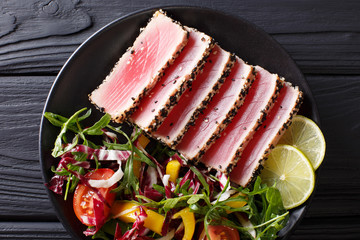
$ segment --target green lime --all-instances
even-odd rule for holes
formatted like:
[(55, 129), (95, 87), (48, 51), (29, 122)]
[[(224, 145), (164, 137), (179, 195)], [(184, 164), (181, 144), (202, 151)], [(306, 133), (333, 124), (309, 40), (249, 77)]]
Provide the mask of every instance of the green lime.
[(298, 115), (294, 117), (294, 118), (290, 127), (286, 131), (280, 140), (278, 144), (284, 144), (291, 145), (299, 149), (311, 161), (312, 165), (315, 170), (319, 167), (323, 160), (325, 155), (326, 145), (324, 137), (319, 127), (311, 120), (303, 116)]
[(307, 200), (311, 194), (314, 188), (315, 176), (313, 168), (310, 162), (304, 154), (296, 148), (289, 145), (277, 145), (270, 153), (264, 164), (264, 168), (261, 173), (261, 177), (262, 181), (270, 186), (274, 185), (280, 191), (285, 209), (290, 209), (299, 206)]

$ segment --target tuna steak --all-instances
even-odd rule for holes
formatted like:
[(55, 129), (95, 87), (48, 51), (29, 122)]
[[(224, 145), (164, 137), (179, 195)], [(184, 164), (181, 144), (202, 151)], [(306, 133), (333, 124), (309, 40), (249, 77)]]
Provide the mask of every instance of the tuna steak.
[(206, 165), (223, 172), (230, 172), (247, 143), (251, 138), (260, 125), (265, 119), (267, 113), (273, 105), (283, 84), (283, 83), (276, 74), (272, 74), (260, 67), (256, 67), (257, 74), (255, 80), (246, 97), (244, 103), (239, 110), (232, 121), (223, 132), (220, 138), (216, 140), (216, 144), (211, 147), (200, 160)]
[(239, 108), (242, 104), (254, 79), (254, 68), (246, 64), (240, 59), (236, 57), (236, 61), (229, 76), (226, 78), (224, 83), (217, 94), (213, 98), (206, 109), (199, 116), (194, 125), (190, 127), (177, 147), (177, 150), (189, 160), (195, 160), (201, 156), (209, 147), (234, 116)]
[(253, 138), (244, 150), (236, 166), (232, 171), (230, 176), (232, 181), (244, 187), (248, 185), (256, 174), (258, 170), (260, 170), (261, 163), (267, 158), (268, 154), (291, 123), (293, 116), (297, 113), (302, 101), (302, 94), (297, 87), (292, 87), (290, 83), (286, 83), (284, 88), (281, 91), (277, 100), (260, 129), (255, 133)]
[(120, 122), (124, 121), (135, 109), (143, 95), (155, 85), (162, 75), (164, 71), (175, 59), (187, 43), (188, 33), (184, 28), (161, 12), (157, 10), (147, 25), (141, 32), (130, 49), (125, 52), (101, 85), (89, 95), (90, 101), (94, 104), (101, 110), (110, 114), (113, 120)]
[(175, 61), (173, 65), (166, 70), (164, 75), (158, 83), (141, 101), (137, 109), (131, 117), (131, 121), (138, 125), (139, 127), (148, 132), (156, 131), (159, 126), (170, 110), (177, 102), (182, 93), (189, 87), (204, 64), (206, 59), (214, 45), (212, 38), (202, 33), (190, 28), (186, 28), (189, 32), (189, 40), (183, 51)]
[(179, 100), (178, 104), (174, 106), (174, 107), (159, 128), (153, 135), (171, 147), (175, 147), (189, 127), (189, 126), (193, 124), (197, 117), (200, 111), (202, 111), (211, 100), (215, 93), (217, 93), (220, 87), (229, 73), (234, 63), (234, 56), (220, 48), (218, 45), (215, 45), (201, 73), (197, 76), (196, 81), (194, 81), (191, 87), (186, 90)]

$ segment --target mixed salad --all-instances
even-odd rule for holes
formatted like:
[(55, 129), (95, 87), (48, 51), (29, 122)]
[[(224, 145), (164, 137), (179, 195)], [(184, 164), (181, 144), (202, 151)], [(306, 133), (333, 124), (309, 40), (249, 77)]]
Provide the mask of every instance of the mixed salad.
[(258, 176), (249, 189), (233, 185), (224, 174), (208, 169), (200, 164), (195, 165), (187, 161), (176, 152), (148, 138), (136, 126), (127, 132), (123, 126), (110, 124), (111, 116), (106, 114), (91, 126), (84, 126), (91, 114), (91, 109), (83, 108), (68, 118), (54, 113), (47, 112), (43, 115), (53, 125), (60, 128), (52, 153), (53, 157), (59, 159), (58, 165), (51, 168), (54, 175), (47, 185), (50, 190), (63, 196), (65, 201), (72, 201), (75, 215), (87, 228), (83, 233), (95, 239), (138, 240), (165, 239), (181, 239), (185, 240), (196, 239), (204, 240), (229, 239), (275, 239), (279, 230), (286, 225), (289, 213), (283, 206), (280, 192), (273, 186), (266, 186)]

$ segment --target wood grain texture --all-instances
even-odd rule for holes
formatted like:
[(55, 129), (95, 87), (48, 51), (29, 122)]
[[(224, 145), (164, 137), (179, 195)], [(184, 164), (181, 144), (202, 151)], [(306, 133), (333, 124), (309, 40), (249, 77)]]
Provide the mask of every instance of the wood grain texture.
[(45, 101), (54, 77), (0, 77), (0, 137), (0, 144), (1, 148), (0, 153), (0, 220), (23, 219), (51, 219), (56, 219), (53, 209), (49, 202), (46, 194), (41, 176), (38, 153), (38, 137), (40, 118)]
[(48, 239), (65, 240), (72, 239), (63, 228), (62, 223), (54, 222), (8, 222), (4, 223), (0, 223), (0, 239), (10, 239), (14, 240), (17, 239), (21, 240), (26, 239)]
[(4, 75), (19, 74), (56, 74), (66, 60), (79, 45), (94, 32), (115, 19), (134, 11), (154, 6), (189, 5), (218, 9), (232, 15), (242, 17), (252, 22), (262, 28), (270, 34), (285, 48), (296, 61), (305, 73), (334, 73), (339, 74), (360, 73), (360, 28), (357, 23), (360, 19), (359, 8), (360, 10), (360, 1), (310, 0), (302, 0), (291, 3), (285, 0), (276, 0), (269, 4), (261, 0), (247, 1), (230, 1), (226, 4), (219, 0), (197, 1), (184, 0), (180, 2), (173, 0), (154, 0), (150, 3), (146, 1), (120, 1), (116, 0), (100, 1), (74, 1), (64, 0), (60, 1), (15, 0), (2, 0), (0, 6), (0, 74)]
[[(289, 240), (307, 240), (311, 239), (324, 240), (356, 240), (360, 238), (359, 230), (360, 226), (358, 219), (352, 218), (329, 218), (325, 220), (322, 218), (305, 218)], [(4, 223), (0, 223), (0, 239), (17, 239), (21, 240), (26, 239), (44, 239), (69, 240), (71, 238), (63, 227), (61, 223), (57, 222), (8, 222)], [(324, 229), (324, 225), (330, 226)]]

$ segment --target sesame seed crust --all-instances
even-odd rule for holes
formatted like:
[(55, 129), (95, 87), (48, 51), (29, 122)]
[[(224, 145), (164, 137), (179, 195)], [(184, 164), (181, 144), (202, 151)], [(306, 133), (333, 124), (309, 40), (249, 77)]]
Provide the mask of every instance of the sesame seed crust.
[[(131, 114), (136, 110), (138, 105), (139, 105), (140, 101), (146, 94), (150, 89), (152, 89), (164, 74), (165, 69), (170, 66), (182, 51), (186, 45), (188, 41), (189, 37), (189, 33), (178, 21), (172, 21), (176, 24), (183, 30), (185, 34), (182, 40), (181, 44), (179, 44), (175, 50), (175, 53), (157, 73), (150, 82), (152, 83), (145, 87), (141, 91), (137, 96), (130, 96), (132, 103), (130, 107), (122, 112), (119, 112), (111, 115), (112, 120), (118, 123), (121, 123), (128, 119)], [(88, 96), (90, 101), (98, 110), (102, 112), (106, 112), (106, 108), (99, 106), (92, 100), (91, 96), (91, 92)], [(166, 15), (166, 13), (162, 10), (154, 12), (153, 17), (148, 20), (148, 23), (152, 21), (156, 17), (161, 14)], [(129, 47), (126, 52), (128, 52), (131, 56), (134, 52), (134, 49), (131, 47)], [(119, 60), (108, 75), (109, 76), (113, 72), (120, 60)], [(108, 78), (107, 76), (103, 82), (107, 82)], [(100, 84), (94, 91), (98, 89), (102, 85)], [(143, 28), (141, 28), (140, 33), (142, 32)], [(138, 38), (141, 36), (139, 34)]]

